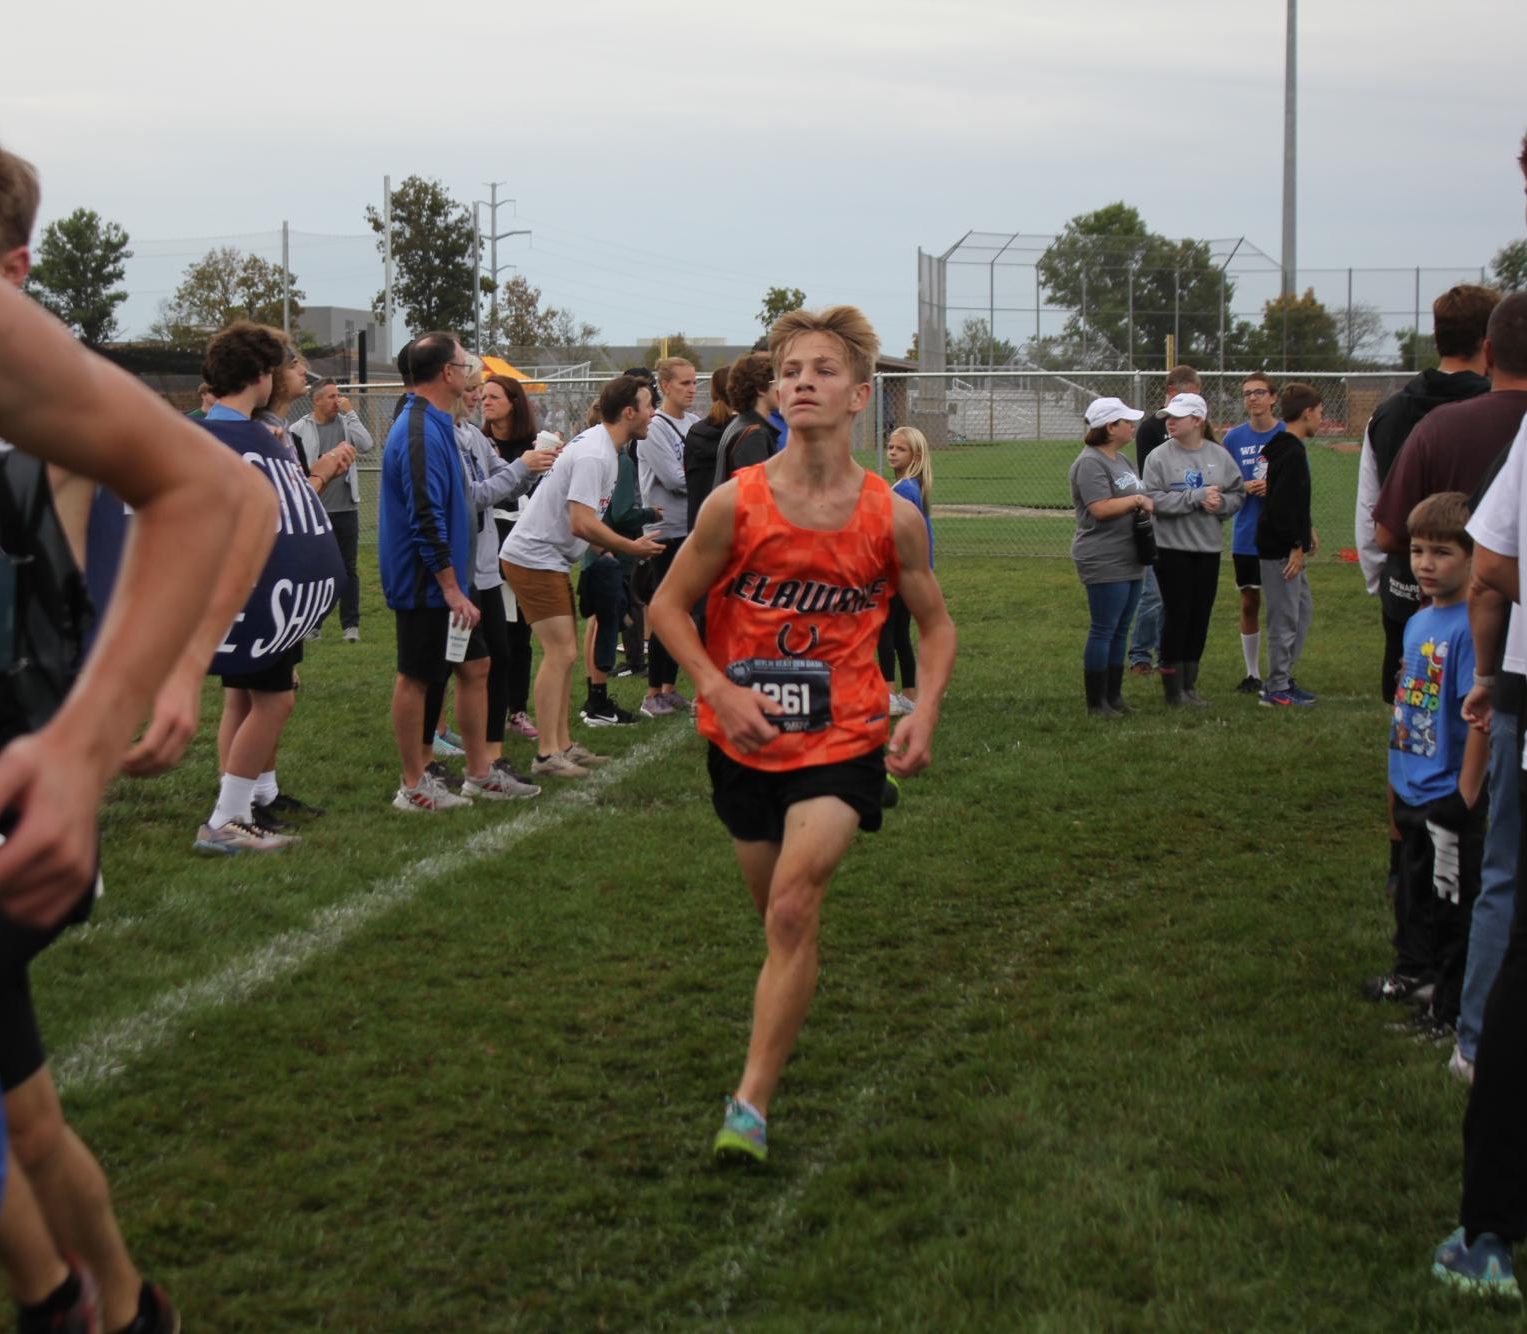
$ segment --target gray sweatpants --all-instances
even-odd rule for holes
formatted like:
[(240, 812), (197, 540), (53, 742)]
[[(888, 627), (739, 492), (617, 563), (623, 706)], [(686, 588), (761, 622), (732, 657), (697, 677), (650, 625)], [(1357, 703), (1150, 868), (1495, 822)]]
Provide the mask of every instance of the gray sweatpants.
[(1269, 673), (1264, 682), (1264, 689), (1269, 693), (1287, 690), (1295, 666), (1300, 658), (1313, 615), (1313, 602), (1305, 571), (1291, 581), (1284, 580), (1283, 571), (1286, 561), (1261, 559), (1262, 591), (1266, 609), (1266, 630)]

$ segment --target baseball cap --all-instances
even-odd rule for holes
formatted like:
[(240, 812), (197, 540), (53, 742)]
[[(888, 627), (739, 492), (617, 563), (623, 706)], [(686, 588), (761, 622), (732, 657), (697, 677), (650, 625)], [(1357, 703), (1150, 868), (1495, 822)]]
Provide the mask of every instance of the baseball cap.
[(1085, 421), (1089, 429), (1108, 425), (1118, 420), (1139, 421), (1144, 417), (1143, 411), (1131, 408), (1117, 397), (1103, 397), (1092, 400), (1085, 412)]
[(1170, 417), (1196, 417), (1206, 419), (1208, 415), (1206, 402), (1200, 395), (1193, 393), (1179, 393), (1170, 400), (1165, 408), (1158, 410), (1155, 415), (1159, 419)]

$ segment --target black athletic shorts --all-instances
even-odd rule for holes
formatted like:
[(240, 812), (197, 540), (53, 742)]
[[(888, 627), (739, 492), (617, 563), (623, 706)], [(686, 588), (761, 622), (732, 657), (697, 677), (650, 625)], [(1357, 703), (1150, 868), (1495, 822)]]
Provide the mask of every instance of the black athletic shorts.
[(1259, 556), (1235, 553), (1232, 557), (1236, 587), (1240, 590), (1262, 588), (1262, 576)]
[[(447, 680), (457, 664), (447, 661), (445, 654), (451, 613), (448, 608), (396, 609), (397, 670), (401, 675), (430, 684), (441, 683)], [(487, 658), (489, 654), (487, 643), (479, 625), (473, 628), (463, 661)]]
[(0, 1091), (9, 1093), (37, 1072), (44, 1065), (46, 1054), (33, 1006), (28, 971), (30, 962), (70, 926), (87, 921), (96, 898), (96, 877), (61, 923), (51, 928), (39, 929), (0, 916)]
[(294, 647), (288, 650), (261, 671), (245, 675), (223, 676), (221, 681), (224, 688), (247, 690), (266, 693), (280, 693), (293, 690), (295, 686), (294, 668), (303, 660), (303, 642), (299, 641)]
[(836, 796), (858, 813), (861, 830), (877, 833), (882, 824), (886, 772), (882, 747), (851, 760), (784, 771), (768, 771), (751, 768), (730, 758), (715, 743), (709, 743), (708, 766), (713, 792), (713, 807), (732, 837), (741, 841), (782, 843), (786, 812), (792, 803), (823, 796)]

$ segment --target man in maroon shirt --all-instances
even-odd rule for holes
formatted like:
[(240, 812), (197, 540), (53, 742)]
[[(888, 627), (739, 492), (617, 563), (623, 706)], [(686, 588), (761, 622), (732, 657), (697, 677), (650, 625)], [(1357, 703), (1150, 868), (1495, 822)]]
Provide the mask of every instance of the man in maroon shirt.
[(1473, 495), (1496, 456), (1513, 442), (1527, 409), (1527, 291), (1506, 296), (1491, 312), (1484, 347), (1492, 387), (1489, 393), (1434, 409), (1414, 428), (1384, 483), (1373, 511), (1377, 540), (1387, 553), (1408, 553), (1407, 516), (1416, 504), (1431, 495), (1450, 490)]

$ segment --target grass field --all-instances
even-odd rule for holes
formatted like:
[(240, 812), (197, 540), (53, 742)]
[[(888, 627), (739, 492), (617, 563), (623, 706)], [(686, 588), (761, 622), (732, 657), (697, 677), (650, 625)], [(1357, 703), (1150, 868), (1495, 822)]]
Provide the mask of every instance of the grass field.
[(1300, 680), (1323, 696), (1316, 710), (1272, 712), (1230, 692), (1241, 673), (1229, 580), (1222, 589), (1203, 685), (1214, 709), (1168, 716), (1145, 681), (1128, 686), (1140, 713), (1119, 724), (1089, 723), (1080, 706), (1084, 599), (1067, 562), (947, 560), (941, 570), (963, 639), (931, 770), (851, 853), (825, 905), (821, 992), (775, 1104), (767, 1170), (717, 1172), (706, 1151), (743, 1054), (761, 936), (708, 803), (699, 742), (681, 719), (594, 734), (618, 759), (588, 786), (553, 788), (532, 804), (413, 818), (387, 808), (397, 775), (387, 722), (391, 633), (370, 583), (361, 645), (311, 644), (281, 774), (291, 791), (330, 807), (302, 847), (268, 860), (197, 861), (189, 845), (214, 796), (213, 708), (186, 764), (167, 779), (118, 787), (105, 818), (106, 896), (91, 926), (68, 935), (34, 970), (68, 1113), (107, 1164), (130, 1245), (201, 1331), (1391, 1329), (1493, 1328), (1501, 1317), (1441, 1289), (1427, 1267), (1456, 1210), (1464, 1091), (1443, 1072), (1446, 1050), (1416, 1045), (1357, 997), (1357, 981), (1387, 964), (1378, 619), (1350, 566), (1314, 570), (1317, 619)]
[[(1080, 441), (1039, 440), (952, 445), (934, 453), (934, 499), (940, 548), (951, 554), (982, 556), (1019, 555), (1067, 555), (1074, 530), (1074, 515), (1068, 491), (1068, 470), (1081, 448)], [(1312, 506), (1316, 530), (1324, 535), (1322, 555), (1334, 559), (1340, 548), (1352, 546), (1359, 456), (1350, 443), (1321, 441), (1311, 447)], [(992, 506), (1024, 511), (1045, 510), (1051, 513), (992, 513)], [(859, 460), (873, 468), (874, 453), (864, 452)], [(978, 507), (975, 512), (949, 510), (953, 507)]]

